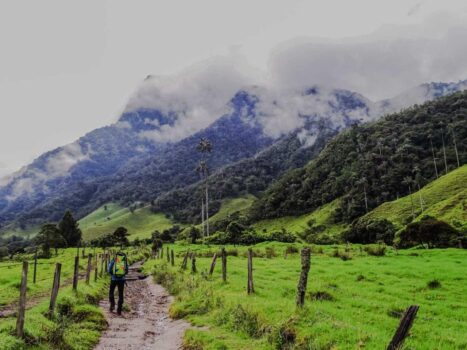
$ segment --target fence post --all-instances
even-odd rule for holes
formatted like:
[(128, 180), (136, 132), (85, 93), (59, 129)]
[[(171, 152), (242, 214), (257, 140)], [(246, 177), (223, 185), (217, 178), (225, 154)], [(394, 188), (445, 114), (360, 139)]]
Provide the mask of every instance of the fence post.
[(401, 348), (403, 344), (405, 339), (408, 335), (419, 308), (420, 307), (416, 305), (412, 305), (407, 308), (403, 316), (400, 321), (398, 328), (395, 333), (390, 343), (387, 348), (387, 350), (397, 350)]
[(184, 270), (186, 269), (187, 262), (189, 254), (189, 252), (187, 251), (182, 262), (181, 268)]
[(170, 251), (168, 246), (167, 245), (166, 252), (167, 258), (167, 262), (170, 262)]
[(160, 258), (162, 259), (164, 255), (164, 250), (162, 246), (160, 249)]
[(60, 284), (61, 265), (60, 263), (56, 263), (56, 265), (53, 283), (50, 302), (49, 309), (49, 317), (51, 318), (53, 315)]
[(193, 274), (195, 274), (197, 272), (196, 265), (196, 256), (194, 252), (192, 255), (192, 269), (191, 269)]
[(75, 291), (77, 290), (79, 269), (79, 256), (77, 256), (75, 257), (74, 266), (73, 283), (73, 290)]
[(209, 272), (209, 275), (212, 275), (214, 271), (216, 263), (217, 257), (217, 253), (214, 253), (211, 264)]
[(248, 251), (248, 275), (247, 290), (247, 294), (249, 294), (254, 293), (253, 276), (253, 252), (251, 248), (249, 248)]
[(103, 276), (104, 266), (104, 256), (102, 253), (100, 257), (101, 261), (101, 265), (100, 276), (101, 277)]
[(225, 249), (226, 248), (222, 248), (221, 252), (222, 262), (222, 278), (225, 283), (227, 280), (227, 255)]
[(311, 252), (309, 248), (303, 248), (301, 252), (301, 273), (297, 289), (297, 294), (296, 303), (298, 307), (302, 307), (304, 304), (307, 285), (308, 275), (310, 268), (310, 254)]
[(97, 282), (98, 276), (98, 269), (97, 265), (96, 265), (94, 273), (94, 282)]
[(174, 252), (172, 248), (171, 253), (171, 266), (174, 266), (175, 262), (174, 256)]
[(36, 248), (34, 256), (34, 264), (33, 277), (33, 281), (34, 285), (36, 283), (37, 269), (37, 248)]
[(90, 277), (92, 266), (92, 254), (89, 254), (88, 256), (88, 260), (86, 272), (86, 284), (88, 284), (89, 286), (90, 281)]
[(20, 297), (19, 304), (17, 321), (16, 326), (16, 335), (21, 338), (24, 336), (24, 325), (25, 317), (26, 299), (27, 283), (28, 265), (28, 261), (23, 261), (22, 275), (20, 291)]

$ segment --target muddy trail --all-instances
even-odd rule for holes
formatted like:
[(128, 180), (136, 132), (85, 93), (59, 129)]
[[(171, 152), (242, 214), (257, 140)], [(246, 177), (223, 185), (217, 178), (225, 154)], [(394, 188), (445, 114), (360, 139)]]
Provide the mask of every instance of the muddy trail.
[(104, 313), (109, 326), (102, 335), (100, 341), (94, 350), (118, 350), (122, 349), (133, 350), (174, 350), (181, 349), (184, 332), (191, 325), (183, 320), (171, 320), (168, 314), (169, 307), (173, 299), (162, 286), (155, 284), (150, 276), (146, 278), (139, 271), (142, 264), (136, 263), (130, 267), (128, 278), (125, 288), (125, 301), (130, 310), (124, 310), (121, 316), (110, 312), (107, 298), (100, 302), (100, 306)]

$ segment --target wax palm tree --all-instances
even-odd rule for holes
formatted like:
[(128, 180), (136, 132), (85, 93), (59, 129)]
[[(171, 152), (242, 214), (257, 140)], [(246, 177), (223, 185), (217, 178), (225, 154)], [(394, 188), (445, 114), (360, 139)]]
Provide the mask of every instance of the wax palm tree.
[(205, 197), (204, 204), (202, 203), (203, 228), (204, 232), (204, 223), (206, 228), (206, 236), (209, 236), (210, 232), (209, 231), (209, 196), (208, 183), (209, 169), (207, 165), (206, 158), (207, 154), (211, 153), (212, 149), (212, 143), (206, 138), (201, 138), (201, 139), (197, 146), (197, 150), (202, 153), (202, 158), (197, 169), (197, 170), (201, 175), (204, 179), (205, 185)]

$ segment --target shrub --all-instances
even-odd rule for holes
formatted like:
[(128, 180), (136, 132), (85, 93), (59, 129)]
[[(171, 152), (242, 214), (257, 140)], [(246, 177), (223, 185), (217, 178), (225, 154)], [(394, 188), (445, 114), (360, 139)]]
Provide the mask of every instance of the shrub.
[(381, 241), (389, 245), (393, 242), (395, 234), (395, 227), (391, 222), (385, 219), (371, 219), (361, 218), (353, 221), (351, 228), (343, 233), (344, 240), (353, 243), (360, 243), (365, 244), (376, 243)]
[(309, 294), (309, 296), (312, 300), (325, 301), (335, 301), (335, 299), (333, 295), (326, 291), (318, 291), (314, 292), (310, 292)]
[(236, 308), (231, 311), (231, 323), (233, 330), (238, 331), (243, 331), (251, 337), (260, 337), (263, 333), (260, 326), (259, 315), (255, 312), (245, 309), (242, 305), (238, 304)]
[(436, 289), (441, 287), (441, 282), (439, 280), (435, 279), (433, 280), (432, 280), (427, 283), (427, 287), (430, 289)]
[(266, 246), (265, 251), (266, 258), (270, 259), (276, 257), (277, 255), (274, 248), (272, 247), (267, 247)]
[(399, 234), (399, 245), (402, 247), (411, 247), (419, 244), (426, 245), (430, 248), (436, 247), (443, 248), (454, 246), (457, 246), (458, 242), (459, 232), (449, 224), (445, 222), (429, 216), (425, 216), (420, 221), (411, 223)]
[(377, 256), (384, 256), (386, 252), (386, 245), (382, 244), (377, 244), (379, 245), (369, 245), (364, 247), (364, 251), (367, 252), (368, 255)]
[(335, 248), (330, 255), (331, 257), (335, 257), (340, 258), (344, 261), (351, 260), (352, 258), (351, 254), (349, 253), (340, 251), (339, 248)]
[(299, 253), (299, 249), (295, 246), (294, 245), (291, 245), (287, 246), (287, 247), (285, 251), (286, 254), (294, 254)]

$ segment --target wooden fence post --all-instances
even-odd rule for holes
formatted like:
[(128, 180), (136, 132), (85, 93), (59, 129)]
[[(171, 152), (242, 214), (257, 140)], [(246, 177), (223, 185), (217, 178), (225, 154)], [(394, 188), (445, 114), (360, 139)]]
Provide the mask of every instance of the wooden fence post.
[(25, 317), (26, 299), (27, 283), (28, 265), (28, 261), (23, 262), (22, 274), (19, 303), (17, 320), (16, 327), (16, 335), (21, 338), (24, 336), (24, 325)]
[(101, 254), (101, 264), (100, 277), (102, 277), (104, 272), (104, 256), (105, 255)]
[(191, 271), (194, 275), (197, 271), (196, 266), (196, 257), (195, 253), (193, 253), (191, 258), (192, 262), (192, 267)]
[(89, 254), (88, 256), (88, 260), (86, 272), (86, 284), (88, 284), (89, 286), (90, 281), (90, 277), (92, 266), (92, 254)]
[(167, 262), (170, 262), (170, 251), (169, 247), (166, 248)]
[(217, 253), (214, 253), (211, 263), (209, 273), (209, 275), (212, 275), (214, 271), (216, 263), (217, 257)]
[(34, 264), (33, 277), (33, 281), (34, 285), (36, 283), (37, 269), (37, 248), (36, 248), (34, 256)]
[(189, 252), (187, 251), (182, 262), (181, 268), (184, 270), (186, 269), (187, 262), (189, 254)]
[(175, 265), (174, 252), (172, 248), (171, 253), (171, 266), (174, 266)]
[(419, 308), (420, 307), (416, 305), (412, 305), (407, 308), (403, 316), (400, 321), (398, 328), (395, 333), (390, 343), (387, 348), (387, 350), (397, 350), (401, 348), (403, 344), (405, 339), (408, 335), (410, 330)]
[(75, 257), (74, 266), (73, 283), (73, 290), (75, 291), (77, 290), (79, 270), (79, 256), (77, 256)]
[(247, 294), (249, 294), (254, 293), (253, 276), (253, 252), (251, 248), (249, 248), (248, 251), (248, 261), (247, 265), (248, 271), (247, 292)]
[(96, 265), (94, 273), (94, 282), (97, 282), (98, 276), (98, 269), (97, 265)]
[(225, 283), (227, 280), (227, 255), (225, 249), (226, 248), (222, 248), (221, 252), (222, 262), (222, 278)]
[(296, 303), (298, 307), (302, 307), (304, 304), (306, 292), (307, 285), (308, 275), (310, 268), (310, 256), (311, 252), (309, 248), (303, 248), (301, 252), (301, 273), (297, 289), (297, 294)]
[(50, 319), (53, 315), (58, 294), (60, 283), (61, 265), (60, 263), (56, 263), (56, 265), (53, 283), (50, 302), (49, 309), (48, 314), (49, 312), (49, 317)]
[(160, 258), (162, 259), (164, 255), (164, 250), (162, 246), (160, 249)]

